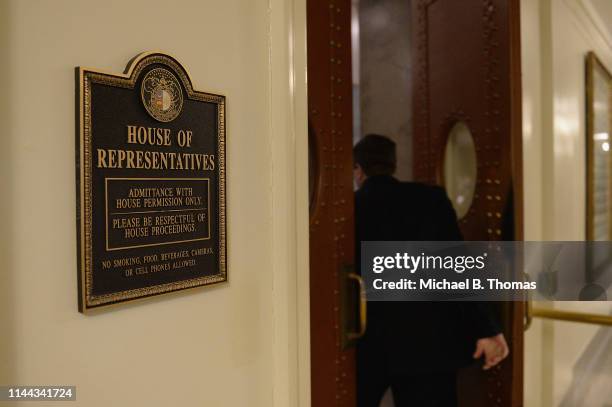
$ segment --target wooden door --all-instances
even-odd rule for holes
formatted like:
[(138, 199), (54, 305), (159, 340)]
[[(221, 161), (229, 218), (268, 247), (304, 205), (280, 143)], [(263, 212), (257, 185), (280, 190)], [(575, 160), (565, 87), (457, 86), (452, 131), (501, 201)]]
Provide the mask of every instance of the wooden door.
[[(477, 163), (477, 181), (474, 199), (468, 213), (459, 223), (466, 240), (481, 240), (522, 239), (521, 104), (519, 0), (413, 0), (413, 56), (415, 77), (414, 90), (414, 173), (416, 180), (440, 184), (444, 151), (449, 131), (458, 122), (464, 122), (471, 131), (476, 149)], [(511, 348), (511, 355), (501, 365), (489, 372), (473, 369), (461, 372), (459, 393), (462, 406), (477, 407), (522, 406), (523, 303), (499, 303), (505, 334)], [(510, 223), (510, 230), (503, 225)]]
[(350, 282), (347, 278), (347, 268), (354, 263), (354, 232), (352, 170), (352, 93), (350, 19), (351, 5), (350, 0), (334, 0), (330, 1), (308, 0), (307, 5), (308, 100), (311, 194), (310, 250), (311, 359), (312, 406), (334, 406), (351, 407), (355, 405), (355, 370), (354, 349), (345, 343), (347, 331), (342, 315), (348, 311), (344, 300), (354, 296), (343, 295), (344, 289)]

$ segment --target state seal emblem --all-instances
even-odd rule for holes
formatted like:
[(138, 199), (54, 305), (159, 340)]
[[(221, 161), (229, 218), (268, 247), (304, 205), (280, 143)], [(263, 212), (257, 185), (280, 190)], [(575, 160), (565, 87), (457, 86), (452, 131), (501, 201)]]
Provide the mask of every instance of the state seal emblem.
[(145, 108), (150, 115), (155, 119), (161, 122), (169, 122), (175, 119), (181, 112), (183, 104), (183, 93), (178, 79), (168, 70), (161, 68), (155, 68), (148, 72), (143, 79), (141, 87), (141, 98)]

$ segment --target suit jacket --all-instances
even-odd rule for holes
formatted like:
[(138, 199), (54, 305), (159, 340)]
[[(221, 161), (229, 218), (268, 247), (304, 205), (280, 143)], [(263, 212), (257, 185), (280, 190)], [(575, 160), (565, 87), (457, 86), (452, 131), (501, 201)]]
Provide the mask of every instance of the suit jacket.
[[(365, 335), (358, 345), (358, 363), (369, 368), (382, 368), (392, 373), (408, 373), (455, 369), (471, 362), (477, 339), (496, 335), (501, 332), (493, 311), (487, 303), (463, 302), (369, 302), (368, 307), (368, 327)], [(368, 178), (355, 195), (356, 251), (357, 255), (356, 264), (360, 264), (360, 241), (450, 241), (463, 240), (458, 226), (455, 212), (443, 188), (416, 183), (403, 183), (390, 176), (374, 176)]]

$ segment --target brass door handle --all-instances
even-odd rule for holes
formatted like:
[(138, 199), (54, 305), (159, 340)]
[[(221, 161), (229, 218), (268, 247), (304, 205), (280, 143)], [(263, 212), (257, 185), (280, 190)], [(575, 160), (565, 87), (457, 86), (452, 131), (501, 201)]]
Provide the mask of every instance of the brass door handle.
[(526, 331), (531, 327), (533, 320), (532, 303), (531, 299), (527, 299), (527, 301), (525, 301), (525, 314), (524, 331)]
[[(525, 317), (524, 318), (524, 331), (526, 331), (531, 327), (533, 320), (532, 303), (532, 299), (531, 292), (527, 292), (524, 307), (525, 307), (524, 312)], [(524, 278), (527, 282), (531, 280), (528, 274), (524, 272)]]
[(367, 304), (366, 291), (365, 284), (362, 277), (355, 273), (351, 272), (347, 274), (347, 278), (357, 281), (359, 288), (359, 328), (358, 332), (349, 332), (347, 335), (348, 339), (352, 341), (360, 338), (364, 336), (366, 331), (367, 325)]

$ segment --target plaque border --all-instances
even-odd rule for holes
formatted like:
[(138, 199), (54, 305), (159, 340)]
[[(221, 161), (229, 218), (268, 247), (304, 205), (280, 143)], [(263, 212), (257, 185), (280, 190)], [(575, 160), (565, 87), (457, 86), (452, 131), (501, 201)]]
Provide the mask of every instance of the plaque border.
[[(227, 263), (226, 206), (226, 170), (225, 166), (226, 150), (225, 144), (226, 136), (226, 96), (195, 90), (188, 72), (174, 57), (159, 51), (142, 52), (129, 61), (123, 73), (119, 74), (80, 66), (75, 68), (76, 90), (76, 122), (75, 141), (77, 201), (76, 213), (77, 235), (77, 262), (78, 308), (79, 312), (86, 313), (95, 308), (106, 307), (126, 302), (131, 302), (170, 292), (220, 283), (228, 281)], [(136, 83), (142, 71), (151, 64), (159, 64), (168, 66), (178, 77), (186, 91), (188, 99), (216, 104), (217, 108), (218, 206), (218, 257), (219, 261), (217, 273), (207, 276), (99, 295), (92, 295), (93, 277), (92, 230), (92, 150), (91, 83), (135, 90)]]

